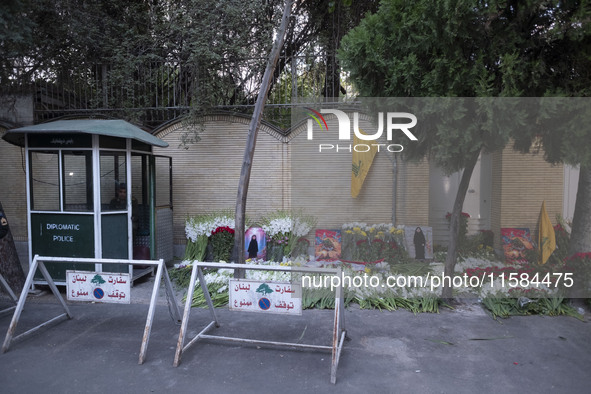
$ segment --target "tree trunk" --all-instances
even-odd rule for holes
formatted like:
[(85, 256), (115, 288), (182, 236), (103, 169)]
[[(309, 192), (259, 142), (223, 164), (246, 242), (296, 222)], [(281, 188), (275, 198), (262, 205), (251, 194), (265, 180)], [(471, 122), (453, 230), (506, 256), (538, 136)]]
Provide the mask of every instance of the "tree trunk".
[[(576, 200), (569, 245), (568, 255), (572, 256), (578, 253), (584, 253), (591, 252), (591, 166), (586, 166), (580, 165), (579, 179)], [(567, 296), (572, 299), (588, 298), (589, 290), (588, 292), (589, 281), (591, 281), (591, 266), (577, 266), (573, 267), (573, 286), (568, 289)]]
[(591, 165), (585, 166), (581, 165), (580, 169), (575, 208), (573, 218), (571, 234), (569, 246), (569, 257), (576, 253), (582, 253), (591, 252)]
[[(256, 140), (261, 120), (262, 113), (271, 83), (271, 79), (280, 54), (284, 39), (292, 6), (293, 0), (286, 0), (280, 27), (268, 60), (250, 124), (246, 144), (238, 189), (235, 214), (235, 236), (233, 252), (233, 260), (237, 263), (244, 263), (244, 246), (245, 220), (247, 196), (253, 159), (255, 150)], [(235, 277), (243, 278), (244, 274), (243, 270), (235, 270)]]
[(455, 265), (457, 261), (460, 219), (465, 198), (473, 171), (478, 159), (480, 152), (477, 152), (468, 162), (463, 171), (461, 179), (456, 196), (453, 207), (450, 220), (450, 236), (444, 270), (444, 277), (442, 293), (441, 297), (445, 300), (451, 300), (453, 293), (453, 288), (446, 278), (453, 279)]
[[(20, 294), (25, 282), (25, 275), (20, 262), (9, 226), (1, 202), (0, 205), (0, 272), (15, 294)], [(0, 291), (4, 290), (0, 285)]]

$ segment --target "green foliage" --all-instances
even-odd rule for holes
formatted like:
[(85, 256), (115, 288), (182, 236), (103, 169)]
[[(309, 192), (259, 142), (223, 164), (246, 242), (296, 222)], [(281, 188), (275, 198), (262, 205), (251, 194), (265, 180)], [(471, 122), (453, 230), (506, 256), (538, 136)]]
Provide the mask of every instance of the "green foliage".
[(0, 80), (5, 80), (9, 76), (4, 73), (10, 70), (11, 63), (20, 52), (25, 52), (33, 39), (33, 21), (25, 16), (30, 6), (29, 1), (25, 0), (5, 0), (0, 5), (0, 41), (0, 51), (3, 55), (0, 59)]
[[(223, 307), (228, 305), (229, 299), (229, 295), (227, 290), (227, 285), (218, 283), (212, 283), (207, 285), (208, 291), (214, 307), (215, 308)], [(195, 307), (206, 308), (207, 304), (204, 293), (201, 287), (197, 286), (193, 294), (191, 307)], [(186, 298), (182, 301), (186, 302)], [(225, 291), (223, 287), (226, 287)]]
[[(335, 303), (335, 293), (328, 288), (303, 288), (302, 309), (334, 309)], [(344, 289), (344, 306), (348, 307), (351, 303), (355, 301), (355, 297), (353, 293), (347, 289)]]
[[(588, 110), (589, 106), (589, 98), (543, 97), (538, 104), (538, 110), (535, 128), (527, 128), (515, 135), (514, 149), (524, 153), (538, 153), (543, 152), (545, 160), (551, 163), (565, 163), (573, 165), (580, 165), (591, 166), (591, 153), (586, 144), (591, 138), (591, 132), (587, 126), (591, 120), (591, 115)], [(591, 81), (586, 81), (589, 85), (591, 90)], [(591, 67), (590, 60), (587, 67)], [(584, 95), (584, 91), (577, 94)], [(589, 40), (591, 41), (591, 32)]]
[(492, 231), (488, 230), (486, 231), (482, 231), (464, 238), (463, 242), (459, 243), (459, 253), (464, 259), (469, 257), (493, 261), (497, 260), (497, 256), (494, 252), (493, 246), (494, 244)]
[(255, 87), (262, 77), (267, 59), (259, 54), (269, 52), (281, 10), (279, 1), (189, 0), (147, 2), (143, 0), (116, 1), (60, 0), (19, 1), (11, 0), (6, 14), (12, 22), (3, 24), (3, 28), (14, 27), (20, 34), (10, 34), (0, 41), (10, 55), (2, 58), (1, 83), (14, 80), (16, 67), (25, 67), (25, 71), (17, 70), (22, 83), (31, 83), (37, 76), (67, 89), (75, 86), (86, 89), (77, 99), (84, 100), (93, 108), (117, 108), (134, 120), (143, 120), (146, 115), (130, 109), (153, 107), (169, 107), (171, 98), (191, 109), (194, 118), (204, 113), (203, 109), (220, 104), (242, 104), (259, 93)]
[(415, 314), (420, 313), (438, 313), (441, 300), (434, 296), (426, 296), (418, 298), (411, 298), (409, 299), (397, 297), (367, 298), (368, 299), (358, 300), (359, 304), (362, 309), (374, 309), (392, 311), (401, 308), (411, 311)]
[(516, 316), (531, 315), (535, 314), (552, 316), (565, 315), (574, 317), (581, 320), (582, 318), (571, 305), (570, 306), (565, 298), (558, 296), (553, 297), (529, 298), (486, 297), (482, 300), (483, 304), (490, 312), (494, 318), (500, 317), (505, 318), (512, 316)]
[(189, 239), (186, 246), (184, 260), (188, 260), (193, 261), (195, 260), (200, 261), (204, 261), (206, 249), (208, 243), (208, 239), (207, 235), (203, 234), (198, 236), (196, 241), (193, 242)]
[(470, 4), (457, 1), (439, 2), (421, 1), (411, 2), (391, 0), (382, 2), (380, 9), (374, 14), (366, 16), (359, 26), (350, 31), (342, 40), (339, 54), (343, 67), (351, 73), (351, 78), (355, 83), (362, 96), (377, 97), (396, 97), (415, 96), (420, 97), (453, 95), (458, 96), (475, 96), (468, 92), (475, 81), (474, 66), (481, 53), (472, 54), (468, 49), (478, 40), (484, 41), (485, 37), (475, 35), (475, 25), (463, 22), (474, 19), (475, 15)]
[[(123, 1), (57, 0), (4, 0), (0, 6), (0, 85), (16, 83), (26, 86), (38, 79), (57, 86), (67, 96), (70, 107), (111, 109), (111, 113), (139, 123), (153, 121), (152, 113), (145, 108), (162, 109), (158, 116), (173, 117), (185, 114), (188, 123), (197, 126), (181, 137), (181, 146), (198, 142), (202, 116), (216, 106), (229, 107), (238, 112), (249, 112), (257, 96), (267, 60), (262, 54), (269, 53), (285, 2), (281, 0), (166, 0), (156, 1), (134, 0)], [(297, 88), (301, 98), (311, 90), (314, 95), (334, 97), (339, 95), (340, 68), (334, 54), (343, 34), (359, 22), (367, 10), (376, 10), (378, 1), (315, 0), (294, 2), (285, 45), (272, 84), (282, 86), (278, 78), (292, 79), (289, 70), (297, 70)], [(275, 99), (291, 98), (296, 89), (295, 84), (276, 92)], [(267, 117), (289, 119), (283, 108), (268, 108)], [(304, 61), (294, 60), (308, 53), (313, 54)]]
[[(406, 309), (414, 313), (438, 313), (441, 302), (437, 297), (431, 295), (419, 297), (405, 298), (386, 294), (381, 296), (361, 297), (357, 296), (353, 290), (346, 287), (343, 290), (344, 307), (349, 307), (351, 303), (357, 303), (361, 309), (374, 309), (392, 311), (399, 308)], [(303, 296), (302, 305), (304, 309), (334, 309), (335, 296), (333, 291), (328, 288), (306, 288), (303, 288)], [(419, 272), (417, 269), (405, 271), (408, 272)]]
[(169, 270), (169, 276), (171, 280), (175, 285), (179, 289), (185, 289), (189, 286), (192, 270), (192, 266), (178, 266), (180, 267), (173, 268)]
[[(511, 100), (492, 100), (485, 97), (540, 97), (546, 95), (587, 95), (591, 90), (590, 66), (591, 32), (589, 21), (591, 10), (585, 2), (548, 2), (540, 0), (521, 2), (483, 2), (475, 0), (428, 1), (383, 0), (379, 10), (366, 18), (343, 38), (339, 54), (342, 63), (362, 96), (375, 97), (437, 97), (438, 111), (430, 111), (428, 100), (419, 100), (422, 119), (414, 130), (418, 135), (418, 141), (409, 144), (404, 151), (407, 158), (420, 159), (426, 157), (449, 174), (464, 169), (464, 176), (471, 174), (479, 154), (502, 149), (512, 136), (524, 150), (529, 149), (535, 136), (539, 134), (554, 161), (588, 163), (591, 155), (586, 147), (591, 136), (588, 127), (572, 127), (574, 116), (566, 123), (571, 129), (546, 127), (541, 131), (537, 125), (541, 117)], [(451, 252), (446, 259), (446, 272), (453, 271), (456, 258), (457, 218), (465, 197), (468, 178), (463, 176), (456, 198), (452, 220)], [(483, 97), (472, 101), (458, 100), (453, 97)], [(577, 113), (588, 114), (583, 103)], [(581, 211), (584, 217), (589, 217), (588, 210)], [(550, 140), (561, 140), (552, 146)]]
[[(456, 0), (435, 3), (425, 0), (410, 2), (402, 0), (385, 0), (376, 14), (369, 15), (343, 38), (339, 54), (342, 63), (362, 96), (381, 97), (489, 97), (534, 96), (555, 95), (567, 86), (572, 95), (587, 95), (591, 90), (591, 78), (586, 78), (591, 72), (591, 29), (588, 21), (591, 9), (580, 3), (548, 2), (538, 1), (505, 3)], [(504, 146), (509, 136), (500, 125), (496, 127), (489, 121), (502, 122), (507, 116), (501, 116), (503, 107), (492, 113), (488, 109), (490, 102), (476, 108), (454, 108), (455, 116), (466, 116), (470, 119), (482, 119), (485, 123), (474, 122), (468, 130), (442, 126), (427, 135), (415, 146), (411, 144), (407, 153), (414, 157), (421, 157), (428, 153), (440, 166), (451, 173), (465, 167), (466, 160), (481, 149), (491, 152)], [(568, 138), (564, 138), (566, 133), (549, 127), (544, 146), (558, 154), (549, 154), (553, 162), (568, 158), (567, 162), (576, 164), (591, 158), (590, 150), (582, 148), (589, 139), (589, 128), (573, 128)], [(529, 149), (533, 137), (540, 134), (540, 127), (527, 127), (536, 122), (531, 119), (523, 118), (518, 121), (526, 127), (512, 127), (512, 136), (518, 140), (522, 149)], [(587, 114), (583, 107), (589, 104), (581, 103), (581, 111), (567, 113)], [(518, 114), (513, 108), (511, 121), (515, 121)], [(566, 103), (554, 112), (559, 113), (567, 107)]]

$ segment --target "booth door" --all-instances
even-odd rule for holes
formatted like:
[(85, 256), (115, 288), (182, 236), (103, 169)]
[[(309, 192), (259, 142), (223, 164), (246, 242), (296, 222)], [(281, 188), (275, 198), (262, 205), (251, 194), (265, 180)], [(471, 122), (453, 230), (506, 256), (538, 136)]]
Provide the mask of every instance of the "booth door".
[(151, 175), (150, 162), (151, 154), (132, 153), (131, 159), (132, 189), (132, 255), (134, 260), (153, 260), (152, 229), (151, 223), (152, 219), (153, 205), (151, 201), (150, 193)]
[[(122, 188), (127, 188), (127, 161), (125, 152), (109, 151), (100, 151), (100, 190), (101, 212), (101, 258), (126, 259), (129, 257), (128, 214), (126, 199), (126, 195), (123, 197), (119, 191)], [(125, 273), (129, 272), (129, 266), (126, 264), (108, 264), (103, 266), (103, 272), (118, 272)]]
[(132, 187), (134, 199), (133, 218), (133, 258), (138, 260), (147, 259), (162, 259), (166, 262), (173, 260), (172, 215), (172, 159), (169, 157), (135, 153), (132, 156)]

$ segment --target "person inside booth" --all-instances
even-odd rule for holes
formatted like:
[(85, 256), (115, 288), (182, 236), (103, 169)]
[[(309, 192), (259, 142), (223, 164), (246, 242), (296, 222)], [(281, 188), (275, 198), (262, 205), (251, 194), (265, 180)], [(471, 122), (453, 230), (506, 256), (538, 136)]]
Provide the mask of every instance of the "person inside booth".
[(117, 188), (116, 195), (110, 202), (109, 207), (112, 210), (125, 210), (127, 207), (127, 190), (126, 183), (120, 183)]
[[(114, 210), (127, 210), (127, 188), (126, 183), (121, 182), (118, 186), (115, 197), (111, 201), (109, 205), (109, 209)], [(136, 198), (132, 196), (132, 220), (133, 230), (135, 231), (138, 226), (138, 222), (136, 212), (138, 203)]]

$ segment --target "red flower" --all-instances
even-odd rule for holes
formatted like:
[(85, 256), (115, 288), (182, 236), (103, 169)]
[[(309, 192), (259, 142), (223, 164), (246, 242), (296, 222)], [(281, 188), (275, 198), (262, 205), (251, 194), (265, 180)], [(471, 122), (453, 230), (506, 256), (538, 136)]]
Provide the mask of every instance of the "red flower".
[(235, 230), (227, 226), (222, 226), (224, 227), (217, 227), (212, 233), (212, 235), (215, 234), (222, 232), (227, 232), (231, 234), (234, 234), (235, 232)]
[[(468, 219), (469, 217), (470, 219), (470, 215), (469, 214), (465, 212), (461, 212), (461, 216), (462, 216)], [(449, 220), (451, 217), (452, 213), (448, 212), (445, 217)]]
[(556, 232), (566, 232), (566, 231), (559, 222), (558, 224), (553, 227), (553, 228), (555, 231)]

